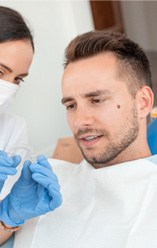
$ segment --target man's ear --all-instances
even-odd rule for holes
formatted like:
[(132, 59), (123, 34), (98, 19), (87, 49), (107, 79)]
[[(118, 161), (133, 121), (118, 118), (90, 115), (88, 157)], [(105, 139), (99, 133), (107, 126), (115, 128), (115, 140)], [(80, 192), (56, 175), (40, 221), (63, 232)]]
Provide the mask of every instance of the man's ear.
[(139, 116), (141, 118), (145, 118), (150, 112), (153, 106), (154, 100), (154, 95), (150, 87), (148, 86), (143, 86), (138, 92), (136, 96), (138, 106)]

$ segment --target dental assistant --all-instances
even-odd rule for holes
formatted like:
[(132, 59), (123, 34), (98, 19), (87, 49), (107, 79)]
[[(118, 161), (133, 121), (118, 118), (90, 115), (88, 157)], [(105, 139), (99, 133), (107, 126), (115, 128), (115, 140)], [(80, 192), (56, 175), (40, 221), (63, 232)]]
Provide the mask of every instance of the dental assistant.
[[(29, 219), (43, 215), (54, 210), (61, 205), (62, 201), (58, 180), (51, 167), (47, 162), (45, 156), (40, 156), (36, 158), (36, 162), (33, 167), (33, 173), (31, 170), (31, 164), (28, 160), (21, 164), (22, 170), (18, 179), (11, 177), (8, 179), (13, 179), (11, 183), (9, 180), (9, 187), (4, 184), (8, 176), (11, 175), (17, 174), (17, 167), (21, 161), (21, 157), (18, 155), (10, 156), (6, 153), (10, 147), (19, 145), (26, 142), (26, 134), (24, 122), (19, 118), (7, 112), (6, 108), (10, 103), (11, 100), (17, 92), (20, 84), (24, 77), (28, 75), (29, 69), (31, 64), (34, 51), (33, 39), (31, 33), (22, 16), (18, 12), (11, 9), (0, 6), (0, 104), (0, 134), (4, 141), (0, 145), (0, 194), (2, 201), (0, 201), (0, 246), (17, 230)], [(6, 197), (2, 190), (5, 190), (9, 188), (9, 191)]]
[[(6, 152), (12, 147), (22, 144), (27, 144), (27, 133), (26, 124), (24, 120), (14, 114), (9, 112), (9, 108), (14, 98), (20, 87), (21, 82), (25, 80), (23, 79), (28, 75), (30, 66), (32, 61), (34, 51), (34, 47), (33, 38), (29, 28), (20, 13), (8, 7), (0, 6), (0, 151), (1, 149), (0, 156), (0, 199), (1, 199), (6, 195), (9, 188), (11, 177), (7, 180), (7, 183), (4, 187), (4, 183), (8, 175), (16, 174), (16, 170), (15, 167), (19, 165), (21, 159), (13, 160), (11, 157), (9, 162), (6, 158)], [(12, 171), (14, 167), (14, 172)]]

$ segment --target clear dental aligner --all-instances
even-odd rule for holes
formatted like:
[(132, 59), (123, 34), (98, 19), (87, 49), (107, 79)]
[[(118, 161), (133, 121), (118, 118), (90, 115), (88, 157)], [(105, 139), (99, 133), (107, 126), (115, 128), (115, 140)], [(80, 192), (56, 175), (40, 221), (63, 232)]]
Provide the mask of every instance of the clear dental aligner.
[(26, 155), (30, 161), (34, 163), (35, 161), (36, 163), (36, 157), (35, 153), (34, 153), (32, 148), (28, 145), (26, 144), (21, 144), (23, 145), (18, 145), (10, 148), (8, 152), (7, 151), (8, 156), (20, 155), (20, 151), (25, 152), (26, 154)]

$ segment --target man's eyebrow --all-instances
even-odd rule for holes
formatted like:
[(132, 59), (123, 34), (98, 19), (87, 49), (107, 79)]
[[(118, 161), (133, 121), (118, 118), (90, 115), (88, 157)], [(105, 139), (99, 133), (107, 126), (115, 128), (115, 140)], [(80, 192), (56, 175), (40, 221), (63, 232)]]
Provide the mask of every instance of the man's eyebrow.
[[(110, 93), (110, 91), (108, 90), (95, 90), (97, 91), (92, 91), (84, 94), (83, 97), (84, 98), (88, 98), (98, 96), (102, 96), (103, 94), (103, 96), (111, 94)], [(64, 106), (65, 103), (75, 100), (71, 97), (63, 97), (61, 101), (61, 102)]]
[(67, 102), (72, 101), (74, 99), (71, 97), (63, 97), (61, 101), (61, 102), (63, 105)]
[(84, 97), (92, 97), (96, 96), (109, 95), (110, 93), (110, 91), (108, 90), (95, 90), (97, 91), (93, 91), (86, 93), (85, 93)]

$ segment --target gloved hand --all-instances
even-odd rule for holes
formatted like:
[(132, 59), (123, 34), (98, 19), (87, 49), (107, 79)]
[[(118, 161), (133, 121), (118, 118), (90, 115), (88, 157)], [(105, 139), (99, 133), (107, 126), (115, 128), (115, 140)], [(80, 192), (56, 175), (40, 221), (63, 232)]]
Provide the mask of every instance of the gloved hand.
[(42, 215), (50, 211), (52, 211), (56, 208), (61, 205), (62, 199), (60, 191), (60, 187), (58, 183), (58, 180), (46, 158), (46, 157), (40, 155), (37, 159), (37, 163), (32, 163), (29, 161), (25, 161), (20, 177), (13, 187), (10, 193), (0, 204), (0, 219), (6, 224), (13, 227), (21, 225), (28, 219)]
[(5, 181), (6, 180), (8, 175), (12, 175), (16, 174), (17, 171), (16, 168), (19, 164), (21, 161), (21, 157), (18, 155), (14, 155), (16, 156), (9, 157), (6, 152), (2, 151), (0, 151), (0, 193), (2, 189)]

